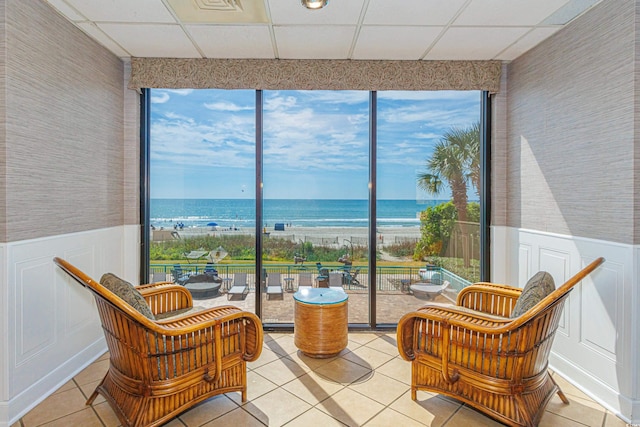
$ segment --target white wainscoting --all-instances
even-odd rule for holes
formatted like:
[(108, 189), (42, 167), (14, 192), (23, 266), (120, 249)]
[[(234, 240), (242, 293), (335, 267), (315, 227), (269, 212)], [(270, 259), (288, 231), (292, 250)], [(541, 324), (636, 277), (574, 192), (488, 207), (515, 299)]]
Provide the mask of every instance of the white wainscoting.
[(5, 255), (6, 251), (6, 245), (0, 242), (0, 426), (7, 425), (6, 423), (9, 418), (8, 403), (8, 382), (6, 379), (8, 376), (8, 355), (9, 349), (2, 337), (8, 337), (8, 321), (7, 284), (7, 278), (6, 259)]
[[(574, 288), (566, 304), (555, 339), (550, 361), (552, 368), (613, 412), (632, 423), (640, 423), (640, 402), (637, 395), (640, 386), (638, 360), (640, 326), (634, 309), (640, 303), (638, 288), (637, 268), (640, 264), (640, 250), (632, 245), (505, 227), (492, 227), (492, 254), (501, 255), (498, 259), (494, 256), (492, 262), (492, 281), (521, 286), (537, 271), (544, 270), (552, 274), (557, 287), (597, 257), (604, 256), (607, 262)], [(518, 254), (510, 258), (507, 254)], [(499, 246), (503, 241), (505, 246)]]
[(95, 279), (99, 279), (104, 272), (113, 272), (134, 283), (138, 284), (139, 258), (139, 226), (123, 226), (18, 242), (7, 243), (0, 251), (4, 274), (0, 281), (0, 302), (5, 314), (0, 321), (0, 330), (5, 331), (2, 337), (0, 359), (4, 364), (0, 382), (1, 390), (5, 391), (0, 407), (0, 426), (9, 426), (107, 350), (93, 296), (59, 269), (51, 260), (56, 256), (64, 258)]

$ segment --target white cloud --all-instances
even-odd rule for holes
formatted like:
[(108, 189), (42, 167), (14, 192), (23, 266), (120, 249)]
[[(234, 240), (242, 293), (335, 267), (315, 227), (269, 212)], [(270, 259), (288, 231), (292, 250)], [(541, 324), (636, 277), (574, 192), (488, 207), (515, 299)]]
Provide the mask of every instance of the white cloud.
[(163, 89), (166, 90), (168, 92), (176, 94), (182, 96), (186, 96), (194, 92), (194, 89)]
[(476, 102), (480, 99), (480, 91), (448, 91), (444, 90), (442, 91), (381, 91), (377, 92), (377, 98), (380, 100), (416, 101), (443, 101), (447, 100), (460, 101), (464, 100)]
[(162, 92), (157, 92), (153, 91), (149, 101), (153, 104), (159, 104), (166, 103), (170, 98), (169, 94)]
[(242, 111), (254, 111), (256, 107), (252, 106), (241, 106), (231, 102), (221, 101), (223, 102), (209, 103), (204, 103), (204, 107), (210, 110), (217, 111), (235, 112)]

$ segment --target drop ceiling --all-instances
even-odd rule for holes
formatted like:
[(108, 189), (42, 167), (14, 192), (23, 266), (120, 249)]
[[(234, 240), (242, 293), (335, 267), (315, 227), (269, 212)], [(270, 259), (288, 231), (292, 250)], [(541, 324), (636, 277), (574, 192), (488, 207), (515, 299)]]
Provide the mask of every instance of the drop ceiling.
[(48, 0), (49, 4), (83, 31), (120, 57), (304, 59), (401, 60), (513, 60), (551, 35), (602, 0), (330, 0), (328, 6), (320, 10), (308, 10), (301, 5), (299, 0)]

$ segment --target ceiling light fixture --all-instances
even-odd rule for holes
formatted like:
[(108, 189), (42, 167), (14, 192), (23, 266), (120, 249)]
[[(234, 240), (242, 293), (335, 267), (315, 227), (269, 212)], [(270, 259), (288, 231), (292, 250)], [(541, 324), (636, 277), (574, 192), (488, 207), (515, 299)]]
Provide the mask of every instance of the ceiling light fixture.
[(302, 5), (309, 9), (314, 9), (312, 10), (320, 9), (324, 7), (328, 4), (328, 0), (301, 0)]

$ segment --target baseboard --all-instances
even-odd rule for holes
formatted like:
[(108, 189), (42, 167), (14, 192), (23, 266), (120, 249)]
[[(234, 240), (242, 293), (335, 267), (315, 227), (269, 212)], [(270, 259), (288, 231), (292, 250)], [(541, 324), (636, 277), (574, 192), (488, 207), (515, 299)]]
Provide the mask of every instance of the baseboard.
[(0, 402), (0, 427), (9, 426), (16, 422), (23, 416), (98, 358), (107, 351), (106, 342), (103, 336), (70, 359), (50, 372), (49, 374), (13, 398), (8, 402)]

